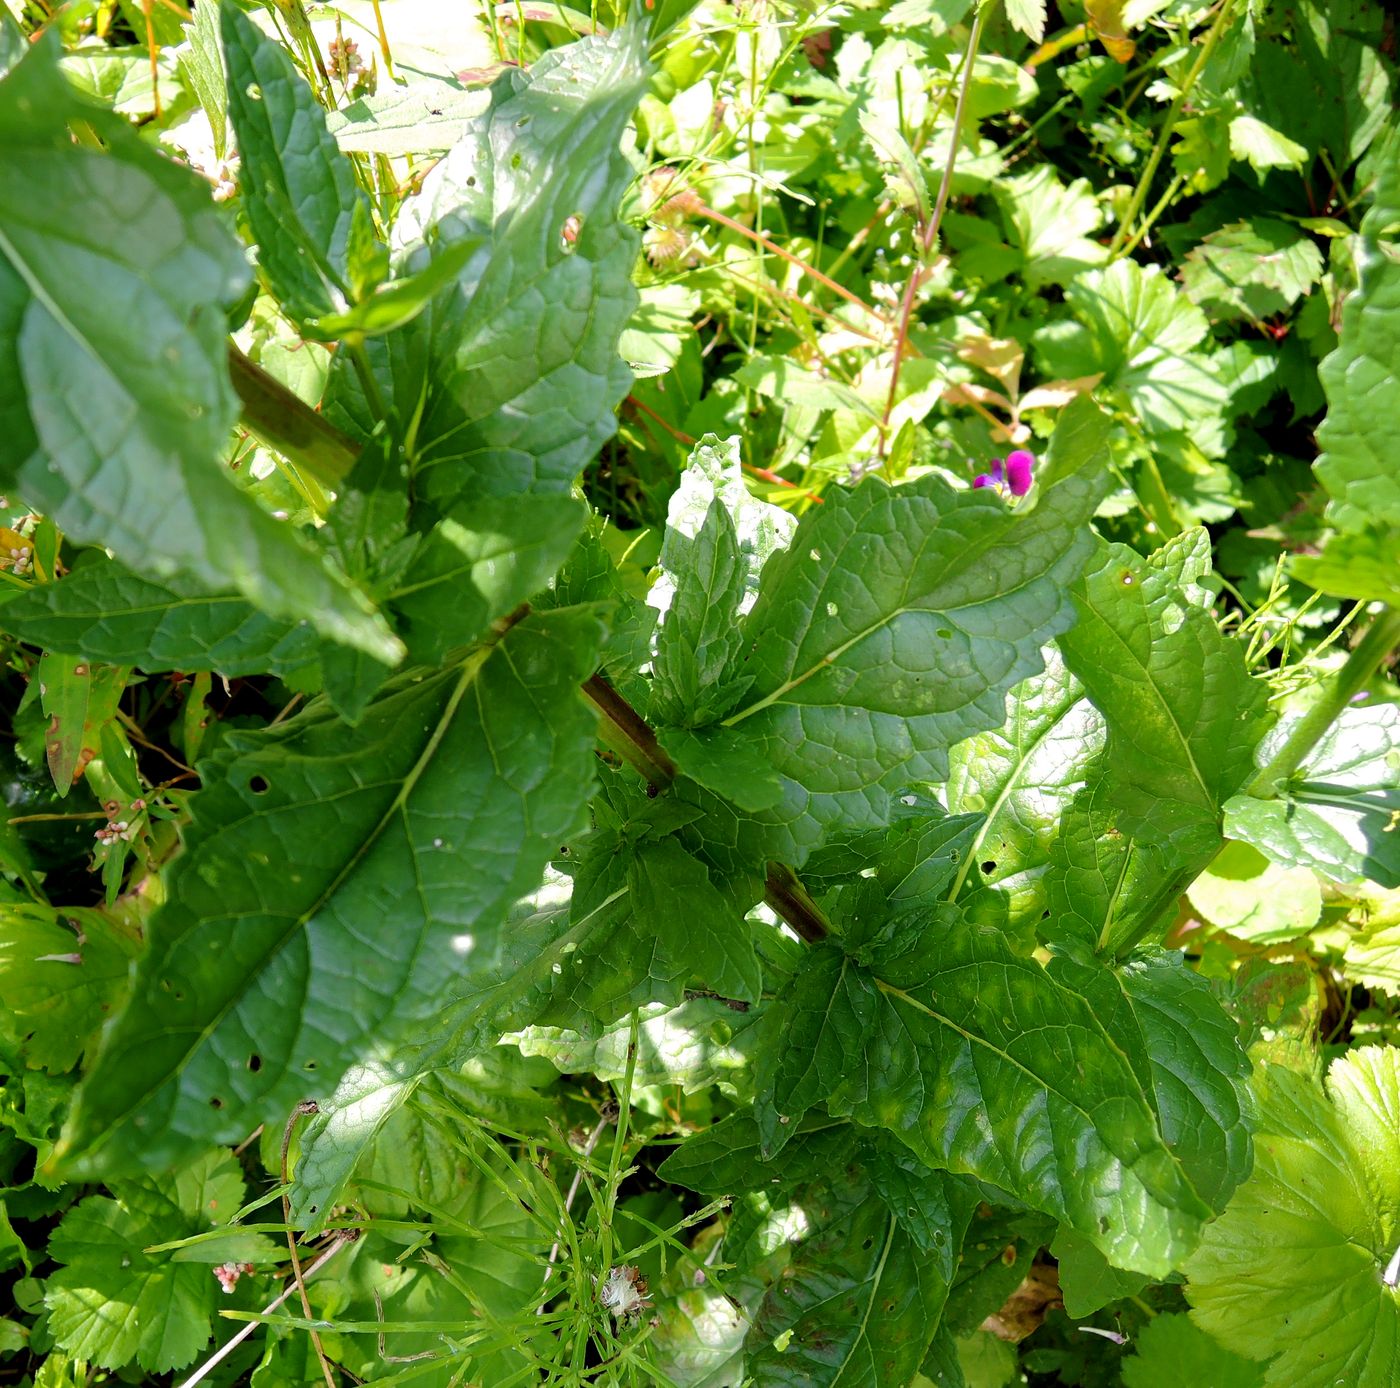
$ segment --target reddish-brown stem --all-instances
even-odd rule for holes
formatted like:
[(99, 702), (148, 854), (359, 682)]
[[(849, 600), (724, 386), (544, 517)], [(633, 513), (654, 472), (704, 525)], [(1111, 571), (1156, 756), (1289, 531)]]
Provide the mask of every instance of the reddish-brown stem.
[(878, 321), (888, 323), (888, 319), (853, 293), (842, 286), (811, 265), (781, 247), (762, 234), (725, 215), (701, 203), (694, 212), (754, 241), (768, 251), (789, 263), (811, 278)]

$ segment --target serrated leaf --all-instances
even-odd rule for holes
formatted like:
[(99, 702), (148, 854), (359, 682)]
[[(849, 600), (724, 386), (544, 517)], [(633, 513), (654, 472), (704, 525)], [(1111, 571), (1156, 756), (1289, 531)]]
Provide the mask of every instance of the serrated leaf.
[(929, 1164), (986, 1180), (1076, 1229), (1119, 1264), (1160, 1275), (1194, 1244), (1210, 1211), (1160, 1132), (1151, 1079), (1129, 1063), (1091, 1004), (1032, 961), (1014, 955), (1000, 932), (967, 925), (948, 907), (895, 917), (869, 968), (830, 945), (815, 948), (787, 991), (782, 1033), (787, 1044), (760, 1094), (761, 1109), (791, 1118), (824, 1098), (830, 1111), (890, 1131)]
[[(1400, 887), (1400, 847), (1394, 827), (1400, 808), (1400, 708), (1390, 704), (1345, 708), (1307, 757), (1305, 763), (1274, 800), (1257, 800), (1245, 793), (1232, 798), (1225, 807), (1225, 833), (1253, 845), (1273, 861), (1285, 866), (1311, 868), (1339, 882), (1367, 878), (1386, 888)], [(1261, 757), (1278, 746), (1291, 724), (1283, 724), (1262, 745)]]
[(498, 925), (515, 899), (533, 886), (549, 853), (575, 828), (592, 784), (592, 721), (575, 688), (592, 668), (601, 631), (588, 611), (528, 616), (499, 640), (436, 675), (401, 679), (373, 704), (353, 732), (319, 706), (262, 733), (232, 735), (206, 771), (186, 849), (171, 873), (168, 902), (151, 921), (149, 946), (125, 1011), (104, 1036), (103, 1049), (79, 1096), (66, 1137), (69, 1167), (114, 1170), (165, 1160), (200, 1143), (233, 1140), (260, 1121), (278, 1121), (312, 1084), (327, 1092), (347, 1069), (400, 1038), (439, 1045), (445, 1038), (421, 1033), (467, 970), (475, 933)]
[(228, 76), (228, 110), (237, 138), (241, 162), (240, 183), (244, 207), (258, 250), (258, 264), (283, 308), (298, 323), (345, 311), (349, 295), (348, 246), (356, 216), (368, 221), (369, 207), (355, 181), (353, 169), (326, 128), (324, 109), (298, 73), (282, 43), (265, 35), (235, 4), (225, 2), (219, 12), (224, 60)]
[(139, 576), (117, 561), (94, 555), (56, 583), (32, 586), (0, 605), (0, 628), (24, 641), (54, 651), (115, 665), (135, 666), (151, 672), (213, 670), (230, 678), (255, 673), (286, 674), (313, 664), (319, 645), (310, 624), (293, 625), (267, 617), (240, 595), (209, 595), (178, 575), (162, 582)]
[[(150, 1372), (164, 1373), (190, 1363), (208, 1342), (218, 1283), (206, 1263), (173, 1260), (166, 1254), (146, 1254), (145, 1247), (202, 1232), (226, 1222), (241, 1206), (244, 1186), (237, 1162), (226, 1152), (206, 1153), (172, 1176), (115, 1183), (110, 1197), (88, 1196), (67, 1213), (49, 1242), (49, 1255), (62, 1266), (46, 1280), (44, 1297), (56, 1343), (98, 1365), (114, 1369), (134, 1360)], [(266, 1257), (271, 1247), (264, 1238), (239, 1235)]]
[(1143, 560), (1126, 547), (1105, 544), (1076, 592), (1077, 624), (1059, 640), (1067, 665), (1107, 720), (1108, 740), (1104, 756), (1107, 786), (1125, 832), (1163, 846), (1199, 870), (1219, 846), (1221, 807), (1251, 772), (1253, 746), (1264, 728), (1264, 688), (1247, 674), (1240, 643), (1224, 638), (1211, 615), (1169, 570), (1171, 555)]
[(101, 728), (114, 717), (125, 685), (127, 671), (112, 666), (95, 666), (84, 658), (45, 651), (40, 658), (38, 668), (41, 706), (45, 718), (44, 745), (49, 771), (58, 794), (66, 797), (76, 776), (81, 776), (90, 760), (96, 755)]
[(813, 1113), (796, 1122), (792, 1136), (778, 1161), (764, 1160), (760, 1130), (752, 1112), (739, 1110), (686, 1139), (657, 1169), (661, 1179), (705, 1194), (718, 1195), (770, 1188), (774, 1183), (786, 1189), (818, 1179), (851, 1159), (856, 1147), (858, 1132), (848, 1123)]
[[(392, 235), (396, 275), (420, 273), (431, 259), (466, 237), (486, 238), (448, 293), (405, 329), (366, 345), (403, 418), (416, 420), (412, 458), (417, 496), (435, 505), (528, 492), (567, 494), (576, 474), (617, 427), (613, 411), (632, 379), (616, 347), (636, 300), (630, 281), (638, 236), (617, 218), (618, 203), (633, 174), (618, 146), (644, 81), (645, 63), (638, 31), (629, 29), (552, 50), (525, 70), (509, 69), (492, 85), (490, 105), (424, 181), (420, 195), (405, 201)], [(350, 367), (337, 365), (330, 397), (362, 433), (373, 426)]]
[[(183, 569), (219, 592), (233, 586), (270, 615), (311, 621), (322, 634), (395, 662), (402, 650), (366, 600), (289, 526), (276, 520), (236, 487), (218, 462), (238, 410), (228, 375), (225, 306), (240, 297), (249, 280), (246, 263), (199, 178), (150, 151), (124, 124), (77, 105), (53, 65), (56, 36), (37, 45), (0, 86), (0, 135), (8, 151), (0, 179), (0, 421), (6, 441), (5, 474), (73, 540), (101, 543), (138, 571), (164, 580)], [(106, 153), (72, 143), (65, 127), (69, 116), (101, 124)], [(73, 207), (92, 207), (92, 217), (74, 218)]]
[(1400, 1292), (1381, 1279), (1400, 1236), (1400, 1139), (1395, 1120), (1400, 1110), (1400, 1051), (1369, 1047), (1347, 1053), (1332, 1064), (1325, 1093), (1316, 1082), (1273, 1064), (1256, 1074), (1259, 1120), (1254, 1174), (1185, 1265), (1193, 1320), (1231, 1351), (1268, 1363), (1262, 1382), (1269, 1388), (1326, 1388), (1343, 1381), (1350, 1388), (1386, 1388), (1400, 1376)]
[(1008, 0), (1007, 9), (1007, 18), (1013, 27), (1037, 44), (1043, 40), (1046, 22), (1046, 7), (1045, 0)]
[(192, 23), (186, 26), (187, 46), (180, 56), (182, 78), (199, 103), (209, 121), (214, 155), (221, 163), (225, 161), (230, 141), (227, 82), (220, 36), (220, 0), (207, 0), (206, 4), (195, 12)]
[(1059, 957), (1048, 966), (1056, 981), (1090, 999), (1098, 1018), (1135, 1069), (1151, 1097), (1163, 1137), (1196, 1192), (1218, 1213), (1250, 1170), (1250, 1142), (1245, 1085), (1250, 1066), (1239, 1041), (1237, 1026), (1221, 1007), (1204, 978), (1186, 967), (1180, 953), (1148, 948), (1113, 969), (1085, 968)]
[(997, 180), (994, 191), (1010, 231), (1010, 240), (1021, 250), (1024, 260), (1023, 274), (1028, 285), (1034, 288), (1047, 283), (1068, 284), (1087, 268), (1103, 263), (1107, 250), (1091, 237), (1102, 225), (1105, 216), (1085, 179), (1076, 179), (1067, 186), (1061, 183), (1052, 166), (1047, 162), (1026, 175)]
[(1382, 241), (1387, 209), (1392, 217), (1400, 198), (1400, 178), (1391, 159), (1382, 165), (1374, 212), (1363, 224), (1363, 233), (1356, 243), (1357, 288), (1344, 300), (1338, 346), (1318, 367), (1329, 408), (1317, 434), (1322, 451), (1313, 468), (1331, 497), (1326, 517), (1338, 530), (1352, 534), (1378, 528), (1392, 537), (1400, 522), (1400, 467), (1396, 460), (1391, 422), (1400, 410), (1400, 266)]
[(1268, 124), (1251, 115), (1240, 114), (1229, 121), (1229, 140), (1231, 157), (1246, 162), (1259, 174), (1277, 168), (1302, 168), (1308, 157), (1307, 149)]
[(1227, 1350), (1186, 1316), (1178, 1313), (1156, 1315), (1142, 1326), (1135, 1338), (1135, 1352), (1122, 1360), (1122, 1380), (1126, 1388), (1158, 1388), (1165, 1382), (1210, 1384), (1212, 1388), (1262, 1388), (1265, 1373), (1260, 1366)]
[(91, 1038), (124, 992), (128, 967), (139, 951), (139, 942), (100, 912), (70, 907), (62, 909), (11, 904), (0, 915), (0, 989), (6, 1004), (1, 1026), (12, 1041), (22, 1046), (26, 1063), (58, 1074), (72, 1068)]
[(1085, 401), (1063, 412), (1045, 482), (1038, 482), (1034, 506), (1013, 513), (986, 490), (955, 492), (936, 476), (896, 488), (869, 481), (805, 516), (790, 546), (766, 565), (759, 598), (745, 622), (747, 694), (720, 724), (724, 738), (774, 768), (785, 784), (782, 803), (744, 818), (743, 830), (753, 850), (798, 867), (825, 830), (873, 827), (887, 822), (890, 793), (913, 780), (944, 778), (950, 745), (1001, 720), (1007, 690), (1039, 668), (1043, 641), (1065, 627), (1064, 585), (1079, 571), (1088, 544), (1084, 523), (1100, 495), (1101, 415)]
[(927, 1167), (903, 1145), (882, 1133), (862, 1144), (861, 1160), (873, 1186), (921, 1256), (927, 1258), (940, 1278), (951, 1285), (961, 1254), (965, 1231), (979, 1196), (976, 1186), (965, 1178)]
[(1315, 242), (1299, 229), (1277, 219), (1263, 217), (1232, 223), (1210, 234), (1184, 258), (1181, 270), (1182, 283), (1188, 298), (1216, 316), (1229, 319), (1259, 320), (1286, 311), (1317, 283), (1323, 272), (1323, 258)]

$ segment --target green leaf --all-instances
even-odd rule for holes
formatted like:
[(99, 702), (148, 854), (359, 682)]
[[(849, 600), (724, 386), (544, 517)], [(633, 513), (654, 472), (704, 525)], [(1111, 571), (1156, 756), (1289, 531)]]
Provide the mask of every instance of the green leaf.
[(993, 189), (1013, 242), (1023, 254), (1023, 276), (1031, 288), (1049, 283), (1070, 284), (1087, 268), (1103, 263), (1107, 252), (1092, 236), (1103, 225), (1104, 215), (1086, 180), (1078, 178), (1065, 187), (1047, 162), (1025, 175), (998, 180)]
[(45, 719), (45, 753), (51, 776), (59, 796), (67, 796), (76, 775), (80, 775), (96, 752), (100, 728), (112, 719), (125, 686), (126, 672), (110, 666), (95, 667), (83, 658), (46, 652), (40, 657), (38, 672), (41, 705)]
[(115, 1170), (167, 1160), (200, 1143), (233, 1140), (261, 1121), (277, 1122), (313, 1083), (324, 1092), (352, 1065), (382, 1053), (396, 1038), (443, 1042), (421, 1030), (461, 980), (478, 932), (496, 928), (513, 902), (536, 883), (547, 856), (575, 829), (592, 784), (592, 721), (575, 688), (592, 668), (601, 632), (586, 610), (529, 616), (498, 642), (427, 678), (414, 675), (390, 685), (352, 732), (319, 705), (273, 729), (232, 735), (205, 769), (193, 827), (170, 877), (168, 902), (151, 921), (148, 946), (126, 1010), (105, 1034), (102, 1051), (77, 1100), (66, 1139), (70, 1168)]
[(962, 1249), (963, 1237), (978, 1197), (977, 1189), (968, 1179), (927, 1167), (904, 1146), (883, 1134), (862, 1145), (862, 1162), (875, 1189), (921, 1256), (926, 1257), (944, 1282), (952, 1283)]
[(507, 615), (548, 583), (571, 551), (586, 519), (585, 507), (568, 496), (530, 496), (510, 499), (484, 498), (442, 520), (427, 537), (386, 599), (413, 659), (435, 665), (452, 649), (484, 636), (492, 622)]
[(758, 1309), (746, 1340), (747, 1369), (757, 1383), (768, 1385), (867, 1384), (880, 1388), (905, 1388), (917, 1368), (948, 1291), (948, 1283), (936, 1273), (883, 1203), (864, 1183), (838, 1177), (795, 1195), (791, 1207), (803, 1215), (806, 1237), (790, 1244), (780, 1273)]
[(286, 674), (313, 664), (318, 654), (318, 642), (308, 623), (291, 626), (267, 617), (239, 595), (207, 595), (179, 575), (161, 583), (135, 574), (117, 561), (93, 555), (57, 583), (32, 586), (0, 605), (0, 629), (46, 650), (149, 671), (216, 671), (230, 678), (255, 673)]
[(760, 1095), (761, 1108), (790, 1119), (824, 1098), (832, 1113), (888, 1129), (930, 1165), (971, 1175), (1001, 1188), (1084, 1234), (1116, 1263), (1160, 1276), (1195, 1243), (1210, 1211), (1159, 1130), (1152, 1080), (1125, 1056), (1091, 1003), (1033, 962), (1013, 954), (1000, 932), (968, 925), (945, 907), (896, 916), (872, 946), (876, 959), (868, 968), (831, 945), (814, 948), (794, 979), (772, 1024), (786, 1042)]
[(1315, 242), (1297, 228), (1279, 220), (1260, 217), (1229, 224), (1208, 235), (1182, 262), (1181, 279), (1188, 298), (1218, 318), (1258, 320), (1285, 312), (1317, 283), (1323, 272), (1323, 258)]
[[(208, 1343), (218, 1284), (206, 1262), (172, 1260), (168, 1254), (147, 1254), (145, 1247), (202, 1232), (225, 1223), (242, 1205), (244, 1186), (238, 1164), (228, 1152), (206, 1153), (172, 1176), (114, 1183), (110, 1198), (91, 1195), (69, 1210), (49, 1241), (49, 1255), (62, 1266), (45, 1281), (45, 1301), (56, 1343), (99, 1366), (117, 1369), (133, 1359), (149, 1372), (164, 1373), (190, 1363)], [(240, 1235), (241, 1253), (267, 1257), (272, 1245), (257, 1236)]]
[(688, 854), (674, 838), (643, 845), (636, 854), (628, 876), (633, 908), (648, 935), (656, 937), (662, 953), (688, 960), (692, 973), (722, 996), (754, 1004), (760, 999), (761, 975), (754, 940), (755, 928), (712, 883), (704, 865)]
[[(365, 346), (403, 418), (416, 420), (412, 458), (416, 495), (435, 505), (528, 492), (566, 494), (578, 472), (616, 428), (614, 409), (632, 379), (616, 348), (636, 300), (630, 281), (638, 236), (618, 219), (618, 203), (633, 175), (618, 146), (645, 79), (645, 61), (638, 31), (626, 28), (607, 38), (589, 38), (549, 52), (525, 70), (511, 68), (492, 85), (490, 106), (424, 181), (421, 194), (404, 202), (393, 235), (395, 274), (416, 274), (465, 237), (486, 239), (458, 276), (456, 287), (405, 329)], [(374, 425), (348, 364), (336, 364), (331, 401), (364, 434)]]
[(850, 387), (805, 368), (785, 358), (758, 356), (752, 358), (732, 375), (736, 382), (778, 402), (819, 411), (848, 410), (872, 420), (879, 418), (875, 409)]
[(482, 87), (464, 87), (457, 83), (417, 72), (405, 85), (383, 83), (377, 91), (327, 114), (327, 126), (344, 152), (392, 156), (445, 154), (465, 136), (490, 99)]
[(1129, 1272), (1113, 1267), (1093, 1244), (1070, 1229), (1061, 1227), (1049, 1249), (1058, 1262), (1059, 1284), (1064, 1300), (1065, 1313), (1076, 1320), (1092, 1315), (1110, 1303), (1137, 1294), (1147, 1285), (1148, 1279), (1140, 1273)]
[(1333, 1062), (1325, 1091), (1315, 1082), (1274, 1064), (1257, 1071), (1258, 1123), (1255, 1170), (1224, 1215), (1208, 1228), (1202, 1247), (1185, 1263), (1193, 1321), (1232, 1352), (1269, 1363), (1262, 1380), (1268, 1388), (1330, 1388), (1340, 1381), (1352, 1388), (1385, 1388), (1400, 1378), (1400, 1292), (1381, 1278), (1400, 1239), (1400, 1067), (1400, 1052), (1367, 1046)]
[(1122, 1381), (1126, 1388), (1159, 1388), (1166, 1382), (1210, 1384), (1212, 1388), (1262, 1388), (1265, 1373), (1261, 1367), (1225, 1349), (1184, 1315), (1176, 1313), (1158, 1314), (1143, 1326), (1136, 1336), (1136, 1352), (1122, 1360)]
[[(755, 1009), (737, 1008), (730, 1001), (702, 996), (688, 999), (676, 1007), (653, 1006), (642, 1009), (637, 1018), (639, 1047), (634, 1066), (634, 1083), (639, 1086), (671, 1085), (691, 1094), (712, 1086), (747, 1088), (757, 1024), (762, 1014)], [(555, 1027), (531, 1026), (506, 1035), (502, 1042), (516, 1045), (525, 1056), (545, 1058), (563, 1074), (590, 1074), (606, 1082), (620, 1081), (628, 1073), (631, 1026), (630, 1018), (593, 1037)]]
[(849, 1123), (810, 1113), (795, 1123), (792, 1137), (778, 1160), (764, 1160), (759, 1125), (750, 1111), (739, 1110), (686, 1139), (658, 1168), (660, 1179), (710, 1195), (734, 1194), (746, 1190), (767, 1190), (775, 1184), (787, 1189), (818, 1179), (850, 1160), (855, 1148), (857, 1132)]
[[(1274, 862), (1287, 867), (1310, 868), (1342, 883), (1365, 877), (1386, 888), (1400, 887), (1400, 846), (1393, 828), (1400, 808), (1400, 706), (1382, 704), (1344, 709), (1278, 797), (1264, 802), (1241, 793), (1225, 805), (1225, 826), (1228, 836), (1250, 843)], [(1261, 747), (1262, 758), (1285, 737), (1291, 724), (1282, 724)]]
[(1250, 1133), (1246, 1118), (1249, 1063), (1240, 1044), (1236, 1022), (1224, 1012), (1204, 977), (1187, 968), (1180, 953), (1154, 949), (1140, 952), (1111, 971), (1072, 963), (1063, 956), (1052, 961), (1047, 970), (1058, 983), (1083, 995), (1151, 1095), (1163, 1138), (1196, 1192), (1217, 1212), (1223, 1209), (1250, 1167)]
[(1164, 276), (1159, 267), (1145, 268), (1125, 258), (1100, 271), (1090, 271), (1076, 278), (1065, 291), (1066, 302), (1091, 332), (1092, 354), (1082, 370), (1054, 371), (1057, 375), (1079, 376), (1096, 370), (1105, 373), (1104, 385), (1124, 392), (1148, 435), (1187, 430), (1193, 433), (1220, 415), (1226, 403), (1224, 390), (1205, 357), (1194, 349), (1203, 343), (1210, 328), (1204, 314)]
[(936, 475), (894, 489), (871, 480), (806, 515), (789, 547), (766, 565), (759, 598), (744, 624), (750, 689), (720, 725), (724, 739), (775, 769), (785, 785), (782, 802), (743, 821), (750, 849), (797, 867), (827, 829), (872, 827), (887, 822), (890, 794), (912, 781), (945, 777), (950, 745), (1003, 720), (1005, 693), (1041, 666), (1040, 647), (1069, 622), (1063, 591), (1082, 566), (1089, 542), (1085, 524), (1100, 495), (1101, 415), (1086, 401), (1065, 410), (1032, 504), (1011, 512), (988, 490), (955, 492)]
[(1288, 868), (1269, 860), (1246, 842), (1229, 842), (1189, 889), (1190, 902), (1202, 919), (1242, 939), (1267, 945), (1295, 938), (1312, 928), (1322, 915), (1321, 889), (1312, 870), (1305, 867)]
[(950, 812), (986, 814), (985, 824), (964, 860), (963, 879), (973, 863), (979, 863), (981, 883), (1007, 896), (1012, 925), (1034, 920), (1044, 908), (1043, 879), (1052, 845), (1071, 802), (1085, 783), (1086, 774), (1102, 750), (1105, 737), (1104, 719), (1066, 668), (1057, 647), (1045, 652), (1046, 669), (1015, 687), (1008, 697), (1003, 726), (968, 739), (953, 748), (943, 796)]
[(1219, 846), (1221, 806), (1251, 772), (1253, 747), (1264, 726), (1265, 689), (1247, 674), (1240, 644), (1223, 636), (1193, 583), (1183, 584), (1170, 569), (1181, 555), (1179, 542), (1143, 560), (1124, 546), (1104, 545), (1076, 591), (1077, 624), (1059, 640), (1067, 665), (1108, 722), (1108, 741), (1104, 755), (1107, 786), (1125, 832), (1163, 846), (1199, 870)]
[(70, 907), (62, 909), (10, 904), (0, 914), (0, 988), (7, 1002), (0, 1026), (13, 1043), (22, 1044), (26, 1063), (57, 1074), (72, 1069), (88, 1042), (124, 992), (129, 964), (139, 951), (139, 942), (100, 912)]
[[(150, 151), (123, 123), (76, 104), (54, 68), (53, 40), (38, 44), (0, 86), (0, 135), (8, 153), (0, 174), (0, 423), (7, 441), (8, 475), (71, 539), (104, 544), (135, 570), (163, 580), (183, 569), (218, 593), (231, 585), (272, 616), (310, 620), (321, 634), (396, 661), (401, 649), (365, 599), (290, 527), (275, 520), (236, 487), (218, 462), (238, 409), (228, 376), (225, 307), (244, 293), (247, 265), (198, 177)], [(72, 143), (65, 125), (70, 116), (99, 123), (107, 153)]]
[(1394, 563), (1396, 530), (1377, 526), (1369, 530), (1333, 532), (1328, 538), (1320, 554), (1292, 556), (1288, 570), (1299, 579), (1323, 592), (1339, 596), (1400, 605), (1400, 579)]
[(1300, 169), (1308, 159), (1308, 150), (1282, 133), (1253, 116), (1242, 114), (1231, 119), (1229, 125), (1229, 143), (1232, 158), (1247, 162), (1256, 173), (1262, 174), (1271, 169), (1280, 168)]
[(1392, 171), (1382, 175), (1382, 186), (1377, 189), (1375, 215), (1365, 222), (1356, 250), (1357, 288), (1344, 302), (1339, 344), (1318, 369), (1328, 401), (1328, 413), (1317, 434), (1323, 451), (1314, 469), (1332, 498), (1327, 517), (1340, 531), (1357, 532), (1376, 524), (1392, 527), (1400, 525), (1400, 469), (1396, 463), (1389, 423), (1400, 402), (1400, 269), (1379, 237), (1385, 224), (1384, 208), (1392, 213), (1400, 199), (1400, 177)]
[(215, 158), (222, 163), (226, 159), (230, 143), (227, 79), (220, 36), (220, 11), (222, 0), (206, 0), (205, 4), (196, 10), (191, 24), (184, 27), (189, 43), (179, 58), (182, 78), (209, 120)]
[(454, 283), (459, 273), (480, 246), (473, 238), (455, 242), (436, 256), (421, 272), (383, 284), (344, 312), (322, 315), (304, 326), (308, 336), (333, 342), (343, 337), (364, 337), (381, 335), (405, 326), (425, 311), (435, 296)]
[(344, 312), (350, 292), (348, 253), (352, 224), (360, 217), (368, 221), (369, 207), (357, 186), (352, 167), (327, 130), (323, 107), (297, 72), (283, 44), (265, 34), (234, 4), (226, 1), (219, 10), (227, 82), (228, 106), (241, 157), (240, 186), (261, 269), (272, 291), (289, 315), (298, 323)]
[(1007, 0), (1007, 19), (1013, 27), (1035, 43), (1040, 44), (1044, 37), (1046, 22), (1046, 0)]

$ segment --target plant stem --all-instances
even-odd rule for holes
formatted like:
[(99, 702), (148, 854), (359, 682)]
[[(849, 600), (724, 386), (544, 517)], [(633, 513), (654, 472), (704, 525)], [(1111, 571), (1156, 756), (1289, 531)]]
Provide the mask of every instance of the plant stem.
[(1289, 779), (1342, 712), (1367, 683), (1386, 656), (1400, 644), (1400, 609), (1383, 606), (1360, 641), (1311, 707), (1297, 723), (1280, 748), (1246, 788), (1246, 793), (1257, 799), (1272, 799), (1278, 796)]
[(1225, 29), (1234, 9), (1234, 0), (1222, 0), (1221, 8), (1201, 48), (1168, 112), (1153, 149), (1110, 246), (1110, 262), (1123, 255), (1131, 226), (1141, 210), (1166, 149), (1175, 125), (1187, 100)]
[(896, 333), (889, 388), (880, 426), (879, 454), (883, 459), (888, 443), (889, 422), (896, 402), (902, 364), (908, 348), (908, 336), (918, 290), (926, 268), (926, 260), (934, 244), (949, 198), (974, 66), (980, 42), (987, 6), (978, 5), (964, 57), (958, 98), (954, 113), (950, 147), (933, 212), (923, 229), (914, 255), (914, 264), (904, 290)]
[[(599, 672), (582, 684), (582, 692), (601, 714), (600, 739), (643, 777), (652, 793), (661, 793), (673, 783), (680, 771), (660, 745), (650, 727)], [(767, 864), (764, 901), (795, 930), (799, 936), (810, 943), (826, 938), (833, 930), (791, 867), (776, 863)]]
[(241, 402), (243, 422), (253, 434), (325, 485), (336, 488), (342, 485), (359, 455), (359, 445), (249, 359), (231, 342), (229, 346), (230, 377)]
[(878, 321), (888, 322), (884, 316), (853, 293), (831, 279), (821, 271), (784, 249), (768, 238), (732, 218), (702, 204), (693, 209), (695, 213), (750, 239), (767, 251), (786, 261), (814, 280)]

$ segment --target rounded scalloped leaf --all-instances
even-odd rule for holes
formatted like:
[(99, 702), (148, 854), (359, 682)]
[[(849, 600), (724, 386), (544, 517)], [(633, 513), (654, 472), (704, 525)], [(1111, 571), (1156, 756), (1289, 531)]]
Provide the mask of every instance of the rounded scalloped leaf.
[(1387, 1388), (1400, 1381), (1400, 1289), (1386, 1284), (1385, 1274), (1400, 1236), (1400, 1051), (1364, 1047), (1333, 1063), (1326, 1088), (1279, 1066), (1263, 1066), (1254, 1079), (1259, 1111), (1254, 1173), (1184, 1267), (1194, 1321), (1231, 1350), (1257, 1360), (1271, 1360), (1263, 1380), (1267, 1388)]

